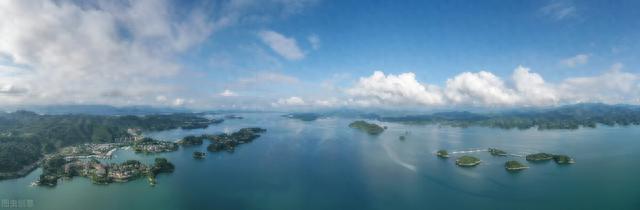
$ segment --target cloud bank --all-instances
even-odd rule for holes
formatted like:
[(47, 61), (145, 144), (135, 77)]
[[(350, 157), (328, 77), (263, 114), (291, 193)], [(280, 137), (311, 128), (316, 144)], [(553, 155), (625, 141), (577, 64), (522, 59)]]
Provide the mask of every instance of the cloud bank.
[(542, 76), (523, 66), (517, 66), (509, 80), (505, 80), (488, 71), (472, 72), (465, 72), (447, 80), (444, 87), (421, 83), (415, 79), (415, 73), (405, 73), (398, 75), (391, 74), (387, 75), (379, 71), (374, 72), (371, 76), (362, 78), (354, 85), (346, 90), (352, 104), (363, 106), (414, 106), (431, 107), (454, 106), (502, 107), (511, 106), (549, 106), (574, 103), (587, 102), (622, 103), (638, 103), (640, 99), (640, 75), (622, 71), (621, 65), (617, 64), (603, 74), (589, 77), (581, 77), (569, 78), (557, 83), (547, 83)]

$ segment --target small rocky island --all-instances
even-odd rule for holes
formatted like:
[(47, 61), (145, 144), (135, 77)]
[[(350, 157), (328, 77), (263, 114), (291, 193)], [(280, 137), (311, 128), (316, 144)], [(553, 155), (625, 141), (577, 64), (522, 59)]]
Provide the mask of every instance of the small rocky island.
[(156, 175), (163, 173), (170, 173), (174, 171), (175, 166), (164, 158), (156, 158), (154, 165), (147, 165), (135, 160), (129, 160), (122, 163), (118, 163), (104, 164), (95, 159), (82, 160), (78, 159), (68, 160), (61, 156), (54, 156), (44, 161), (43, 168), (43, 172), (35, 183), (36, 185), (53, 187), (57, 185), (57, 181), (61, 178), (70, 179), (77, 176), (89, 178), (95, 184), (107, 184), (115, 182), (125, 182), (142, 177), (147, 177), (150, 185), (156, 185)]
[(472, 167), (477, 165), (481, 163), (480, 159), (477, 158), (472, 156), (460, 156), (456, 161), (456, 165), (463, 167)]
[(566, 155), (553, 155), (553, 160), (558, 164), (571, 164), (575, 163), (574, 159)]
[(282, 116), (288, 118), (293, 119), (297, 119), (303, 121), (314, 121), (320, 118), (321, 117), (319, 114), (311, 113), (294, 113), (285, 115)]
[(488, 151), (491, 155), (496, 156), (507, 156), (507, 152), (504, 151), (499, 149), (493, 148), (488, 148)]
[(552, 160), (552, 159), (558, 164), (562, 164), (560, 165), (567, 164), (571, 164), (575, 163), (575, 160), (570, 157), (566, 155), (555, 155), (547, 153), (537, 153), (535, 154), (527, 155), (526, 158), (527, 161), (536, 162)]
[(197, 151), (193, 152), (193, 158), (196, 159), (204, 159), (206, 155), (206, 153)]
[(553, 155), (548, 153), (534, 153), (536, 154), (532, 154), (526, 155), (526, 160), (532, 162), (538, 162), (551, 160), (553, 157)]
[(514, 160), (510, 160), (510, 161), (505, 162), (505, 169), (509, 171), (519, 171), (524, 169), (529, 168), (529, 167), (519, 162)]
[(255, 127), (249, 128), (243, 128), (236, 132), (229, 134), (208, 135), (207, 138), (211, 140), (212, 142), (207, 148), (208, 151), (213, 152), (218, 152), (224, 150), (229, 152), (233, 152), (236, 146), (241, 144), (248, 143), (259, 137), (260, 137), (260, 133), (266, 132), (266, 129)]
[(365, 132), (371, 135), (377, 135), (381, 133), (385, 130), (385, 128), (373, 123), (369, 123), (365, 121), (361, 120), (360, 120), (350, 123), (349, 126), (350, 128), (354, 128)]
[(448, 150), (438, 150), (436, 153), (437, 156), (441, 158), (448, 158), (449, 156), (448, 152), (446, 151)]

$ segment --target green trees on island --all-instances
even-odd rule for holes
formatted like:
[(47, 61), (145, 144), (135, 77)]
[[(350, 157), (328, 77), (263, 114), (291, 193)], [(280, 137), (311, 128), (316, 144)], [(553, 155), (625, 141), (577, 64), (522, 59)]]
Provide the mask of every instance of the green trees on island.
[(14, 177), (25, 174), (28, 169), (46, 154), (54, 152), (63, 147), (83, 143), (97, 143), (116, 142), (132, 136), (126, 130), (130, 128), (135, 128), (148, 131), (169, 129), (214, 123), (218, 121), (204, 118), (197, 114), (184, 113), (178, 114), (138, 116), (101, 116), (76, 114), (54, 115), (41, 115), (27, 111), (18, 111), (11, 113), (0, 113), (0, 179)]
[(384, 128), (376, 124), (367, 122), (362, 120), (357, 120), (359, 121), (355, 121), (349, 124), (349, 127), (357, 129), (365, 132), (371, 135), (377, 135), (381, 133), (385, 130)]

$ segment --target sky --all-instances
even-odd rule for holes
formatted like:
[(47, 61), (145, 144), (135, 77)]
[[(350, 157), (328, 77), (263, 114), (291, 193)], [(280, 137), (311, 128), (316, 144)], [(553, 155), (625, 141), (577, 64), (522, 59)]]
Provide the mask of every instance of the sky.
[(495, 1), (423, 1), (235, 0), (213, 1), (129, 0), (5, 0), (0, 2), (0, 106), (84, 104), (172, 106), (199, 109), (300, 109), (356, 107), (399, 109), (432, 109), (463, 107), (495, 108), (541, 107), (590, 102), (614, 104), (640, 104), (640, 20), (640, 1), (571, 1), (567, 0)]

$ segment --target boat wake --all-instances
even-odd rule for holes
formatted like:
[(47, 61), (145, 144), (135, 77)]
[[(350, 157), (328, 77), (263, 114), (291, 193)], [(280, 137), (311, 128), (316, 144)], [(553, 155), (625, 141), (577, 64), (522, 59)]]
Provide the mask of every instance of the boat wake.
[(390, 159), (401, 166), (410, 170), (416, 172), (417, 170), (416, 166), (412, 165), (401, 160), (393, 150), (388, 146), (386, 141), (382, 143), (382, 147), (384, 148), (385, 152)]

